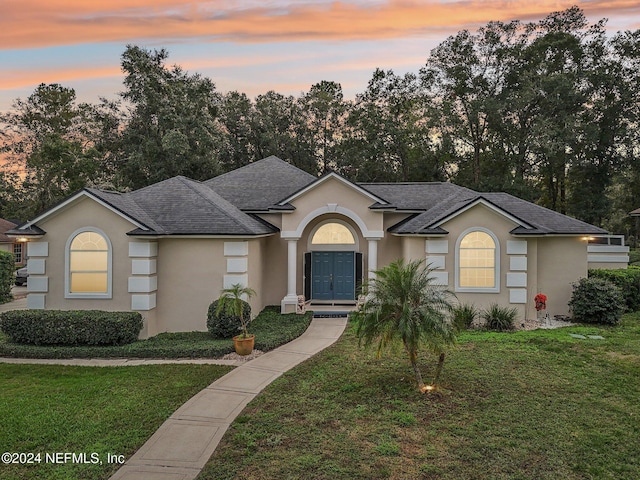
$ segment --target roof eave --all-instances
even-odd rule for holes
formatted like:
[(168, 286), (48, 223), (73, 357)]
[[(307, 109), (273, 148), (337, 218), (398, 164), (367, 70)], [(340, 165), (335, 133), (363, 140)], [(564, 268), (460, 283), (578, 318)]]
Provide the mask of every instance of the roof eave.
[(19, 227), (6, 231), (5, 234), (8, 237), (12, 239), (19, 239), (23, 238), (26, 239), (31, 240), (43, 237), (47, 233), (38, 226), (32, 225), (22, 229)]
[(141, 231), (136, 229), (126, 233), (126, 235), (131, 238), (143, 238), (147, 240), (151, 239), (172, 238), (185, 238), (198, 239), (202, 238), (211, 239), (243, 238), (250, 239), (266, 237), (276, 234), (278, 232), (258, 233), (253, 234), (241, 233), (164, 233)]

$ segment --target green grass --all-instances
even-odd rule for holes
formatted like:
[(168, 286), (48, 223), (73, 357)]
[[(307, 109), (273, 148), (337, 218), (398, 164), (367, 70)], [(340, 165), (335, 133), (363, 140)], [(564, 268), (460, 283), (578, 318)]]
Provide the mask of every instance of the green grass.
[[(175, 410), (192, 396), (229, 371), (230, 367), (207, 365), (165, 365), (110, 368), (0, 364), (0, 453), (9, 452), (39, 454), (41, 463), (29, 465), (0, 465), (0, 478), (10, 480), (24, 479), (106, 479), (116, 471), (119, 465), (107, 463), (107, 454), (131, 456)], [(4, 338), (0, 339), (0, 356), (20, 356), (36, 358), (78, 358), (131, 357), (154, 358), (215, 357), (233, 351), (232, 340), (215, 340), (206, 332), (160, 334), (150, 339), (119, 347), (48, 347), (10, 344)], [(251, 324), (250, 331), (256, 334), (256, 349), (270, 350), (290, 341), (302, 334), (311, 322), (311, 315), (281, 315), (274, 307), (266, 308)], [(46, 454), (75, 453), (97, 454), (102, 464), (86, 464), (68, 463), (60, 465), (46, 463)]]
[[(185, 333), (164, 333), (148, 339), (134, 342), (128, 345), (114, 346), (38, 346), (9, 343), (6, 336), (0, 333), (0, 356), (23, 358), (185, 358), (213, 358), (220, 357), (234, 350), (232, 339), (216, 339), (206, 332), (187, 332)], [(280, 315), (278, 307), (266, 307), (249, 325), (249, 332), (256, 334), (256, 349), (266, 351), (286, 343), (298, 337), (307, 329), (312, 317), (310, 312), (305, 315), (288, 314)]]
[[(120, 465), (107, 463), (107, 454), (131, 456), (172, 413), (192, 396), (229, 371), (229, 367), (210, 365), (159, 365), (112, 368), (0, 364), (0, 452), (41, 453), (41, 463), (29, 465), (0, 465), (0, 476), (3, 480), (40, 479), (88, 480), (109, 478)], [(57, 452), (86, 453), (88, 457), (95, 452), (103, 464), (46, 464), (44, 454)]]
[[(417, 392), (410, 367), (400, 349), (378, 360), (372, 351), (361, 351), (350, 328), (337, 344), (279, 378), (249, 405), (227, 432), (199, 479), (457, 479), (640, 479), (640, 314), (631, 314), (618, 327), (576, 326), (553, 330), (504, 333), (472, 331), (461, 334), (458, 346), (448, 354), (441, 380), (444, 391), (423, 395)], [(432, 377), (436, 358), (426, 355), (421, 360), (426, 380)], [(606, 340), (576, 339), (568, 334), (602, 335)]]

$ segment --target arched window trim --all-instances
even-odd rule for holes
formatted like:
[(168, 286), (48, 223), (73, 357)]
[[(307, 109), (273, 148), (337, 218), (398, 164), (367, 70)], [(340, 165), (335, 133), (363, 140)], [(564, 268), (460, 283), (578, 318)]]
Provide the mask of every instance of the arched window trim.
[[(500, 243), (497, 237), (491, 230), (481, 227), (472, 227), (462, 232), (456, 241), (455, 254), (455, 292), (482, 293), (500, 293), (500, 261), (501, 257), (500, 250)], [(460, 287), (460, 246), (463, 239), (469, 234), (474, 232), (482, 232), (488, 234), (493, 240), (495, 245), (494, 284), (496, 286), (487, 288), (481, 287)]]
[[(332, 218), (321, 222), (314, 227), (311, 231), (308, 238), (307, 245), (309, 251), (359, 251), (359, 238), (354, 228), (348, 223), (340, 219)], [(315, 234), (320, 228), (331, 223), (336, 223), (348, 228), (354, 239), (354, 244), (313, 244), (312, 241)]]
[[(108, 236), (101, 230), (95, 227), (84, 227), (75, 231), (68, 237), (65, 248), (65, 298), (100, 299), (112, 299), (112, 245)], [(86, 232), (96, 233), (102, 236), (106, 242), (108, 250), (107, 255), (107, 291), (104, 293), (77, 293), (71, 292), (70, 250), (73, 240), (79, 235)]]

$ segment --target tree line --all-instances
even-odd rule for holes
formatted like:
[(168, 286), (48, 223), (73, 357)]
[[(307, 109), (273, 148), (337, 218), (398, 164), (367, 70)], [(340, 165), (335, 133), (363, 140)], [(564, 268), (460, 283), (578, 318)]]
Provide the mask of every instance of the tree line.
[(640, 110), (640, 30), (606, 35), (604, 19), (591, 25), (578, 7), (552, 13), (538, 22), (491, 22), (476, 31), (460, 30), (433, 49), (418, 73), (397, 74), (390, 70), (375, 69), (365, 91), (345, 100), (340, 83), (324, 80), (297, 96), (283, 95), (272, 90), (253, 99), (238, 91), (219, 93), (210, 79), (167, 64), (168, 51), (128, 46), (122, 55), (123, 89), (117, 100), (100, 99), (97, 104), (78, 103), (74, 89), (57, 84), (41, 84), (26, 100), (16, 99), (10, 111), (0, 115), (0, 153), (5, 160), (0, 181), (0, 215), (6, 218), (28, 219), (86, 185), (117, 190), (137, 189), (178, 174), (202, 181), (273, 154), (316, 176), (333, 170), (357, 182), (448, 181), (480, 191), (504, 191), (619, 233), (636, 234), (628, 212), (640, 206), (640, 137), (638, 129)]

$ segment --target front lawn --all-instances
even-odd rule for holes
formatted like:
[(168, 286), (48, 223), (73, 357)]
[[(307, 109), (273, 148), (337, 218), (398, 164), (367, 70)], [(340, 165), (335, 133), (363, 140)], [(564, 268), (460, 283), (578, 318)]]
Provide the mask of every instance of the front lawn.
[[(640, 313), (626, 315), (618, 327), (573, 326), (555, 330), (522, 331), (510, 333), (464, 332), (457, 347), (448, 355), (440, 382), (447, 389), (440, 393), (424, 395), (417, 393), (410, 367), (401, 350), (377, 360), (373, 351), (361, 351), (350, 328), (337, 344), (279, 378), (251, 403), (230, 428), (198, 480), (247, 479), (492, 479), (640, 479)], [(425, 380), (432, 377), (435, 358), (422, 358)], [(584, 339), (572, 337), (570, 333), (584, 335)], [(603, 335), (604, 341), (587, 336)]]
[[(7, 480), (32, 479), (56, 479), (75, 480), (108, 479), (120, 466), (116, 463), (109, 464), (107, 455), (130, 457), (159, 427), (176, 409), (198, 392), (232, 369), (228, 367), (211, 365), (155, 365), (131, 367), (85, 367), (0, 364), (0, 453), (8, 452), (29, 455), (17, 460), (32, 460), (31, 464), (5, 464), (5, 457), (0, 465), (0, 478)], [(63, 456), (76, 453), (76, 459)], [(51, 459), (63, 462), (54, 465)]]
[[(232, 339), (216, 339), (206, 332), (187, 332), (185, 333), (163, 333), (151, 338), (120, 346), (38, 346), (9, 343), (4, 335), (0, 334), (0, 357), (31, 358), (218, 358), (234, 350)], [(304, 333), (312, 319), (312, 311), (304, 315), (289, 314), (283, 315), (279, 313), (279, 307), (266, 307), (251, 323), (248, 330), (256, 335), (255, 349), (267, 351), (289, 342)]]

